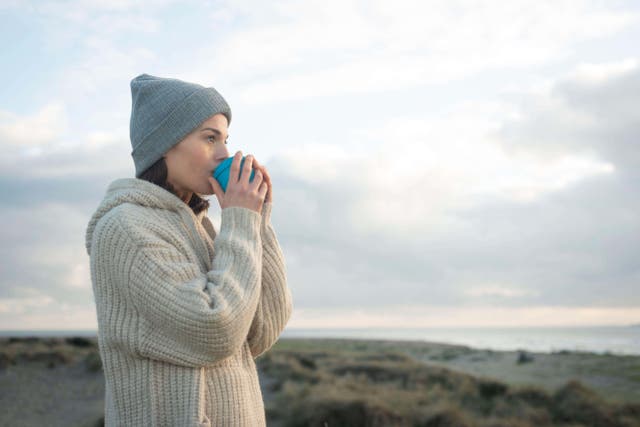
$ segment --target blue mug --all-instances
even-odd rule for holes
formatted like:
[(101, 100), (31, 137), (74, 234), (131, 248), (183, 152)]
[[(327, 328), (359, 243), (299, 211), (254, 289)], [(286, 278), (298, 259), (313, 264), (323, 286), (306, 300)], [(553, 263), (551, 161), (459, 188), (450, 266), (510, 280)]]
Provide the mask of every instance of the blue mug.
[[(222, 189), (226, 192), (227, 185), (229, 180), (230, 168), (234, 158), (234, 155), (226, 159), (220, 164), (216, 168), (213, 172), (212, 176), (218, 181)], [(243, 156), (240, 165), (240, 178), (242, 175), (243, 167), (246, 156)], [(255, 167), (251, 172), (249, 180), (251, 182), (255, 175)]]

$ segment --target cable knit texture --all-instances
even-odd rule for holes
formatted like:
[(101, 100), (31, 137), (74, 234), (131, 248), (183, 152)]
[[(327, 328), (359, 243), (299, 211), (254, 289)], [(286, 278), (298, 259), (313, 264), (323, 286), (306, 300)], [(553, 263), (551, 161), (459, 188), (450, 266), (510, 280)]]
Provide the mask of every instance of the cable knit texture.
[(263, 400), (254, 359), (274, 345), (290, 317), (292, 308), (292, 297), (286, 281), (285, 261), (270, 220), (272, 203), (264, 203), (262, 213), (236, 206), (222, 209), (220, 231), (216, 232), (205, 211), (197, 215), (174, 194), (150, 182), (135, 178), (122, 178), (111, 182), (103, 200), (90, 220), (86, 233), (86, 249), (90, 257), (91, 275), (97, 313), (99, 347), (105, 375), (105, 426), (266, 426)]

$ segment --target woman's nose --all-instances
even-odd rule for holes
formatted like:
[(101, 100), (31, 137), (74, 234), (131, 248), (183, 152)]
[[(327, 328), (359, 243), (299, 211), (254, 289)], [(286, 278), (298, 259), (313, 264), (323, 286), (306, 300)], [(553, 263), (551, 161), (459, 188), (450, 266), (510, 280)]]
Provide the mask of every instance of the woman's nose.
[(226, 145), (222, 145), (216, 152), (216, 160), (222, 161), (229, 157), (229, 153), (227, 148)]

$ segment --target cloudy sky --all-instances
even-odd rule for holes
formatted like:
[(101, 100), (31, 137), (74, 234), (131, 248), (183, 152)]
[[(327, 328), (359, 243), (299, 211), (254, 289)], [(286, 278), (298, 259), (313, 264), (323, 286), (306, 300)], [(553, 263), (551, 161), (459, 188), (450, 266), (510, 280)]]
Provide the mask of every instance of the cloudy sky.
[[(332, 1), (214, 1), (126, 0), (10, 1), (0, 2), (0, 148), (0, 252), (0, 329), (89, 329), (98, 327), (84, 242), (86, 224), (112, 179), (134, 176), (128, 127), (131, 108), (130, 79), (142, 73), (179, 78), (214, 87), (229, 101), (234, 114), (228, 150), (254, 154), (271, 172), (274, 196), (273, 223), (286, 258), (295, 309), (288, 327), (606, 325), (640, 322), (640, 107), (640, 4), (632, 1)], [(209, 215), (218, 229), (220, 209), (214, 195)]]

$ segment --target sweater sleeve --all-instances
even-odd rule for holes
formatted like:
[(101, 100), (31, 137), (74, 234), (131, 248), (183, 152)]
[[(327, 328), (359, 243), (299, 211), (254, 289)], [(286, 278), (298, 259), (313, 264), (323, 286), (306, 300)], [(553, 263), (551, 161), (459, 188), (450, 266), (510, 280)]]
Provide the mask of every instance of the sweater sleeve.
[(273, 346), (284, 329), (291, 315), (292, 309), (292, 295), (287, 285), (285, 260), (270, 220), (272, 203), (263, 203), (262, 220), (260, 229), (263, 251), (261, 296), (247, 338), (254, 359), (268, 350)]
[(125, 282), (129, 296), (141, 318), (138, 327), (140, 352), (142, 356), (184, 366), (197, 367), (213, 364), (232, 355), (244, 344), (260, 295), (262, 246), (260, 240), (260, 214), (247, 208), (239, 207), (227, 207), (221, 211), (221, 228), (216, 240), (216, 251), (210, 272), (202, 273), (198, 265), (189, 260), (178, 247), (159, 238), (149, 239), (138, 245)]

